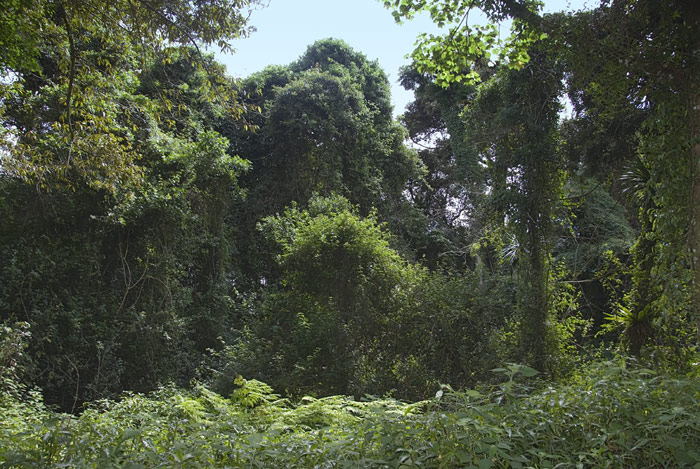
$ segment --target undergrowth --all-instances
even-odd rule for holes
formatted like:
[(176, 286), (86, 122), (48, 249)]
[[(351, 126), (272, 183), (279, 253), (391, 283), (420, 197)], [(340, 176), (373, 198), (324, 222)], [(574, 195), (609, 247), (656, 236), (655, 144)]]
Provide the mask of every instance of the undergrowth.
[(700, 379), (687, 377), (673, 378), (645, 369), (604, 362), (591, 367), (565, 384), (550, 384), (530, 378), (534, 370), (514, 364), (498, 371), (507, 378), (501, 386), (458, 392), (445, 385), (433, 399), (409, 404), (390, 399), (355, 400), (347, 397), (305, 398), (295, 404), (274, 394), (266, 384), (253, 380), (238, 380), (238, 389), (227, 399), (199, 385), (188, 391), (167, 387), (149, 396), (128, 394), (118, 401), (96, 401), (78, 417), (50, 412), (42, 403), (39, 395), (17, 387), (6, 387), (0, 398), (0, 467), (144, 468), (149, 467), (265, 467), (307, 468), (492, 467), (691, 467), (700, 468)]

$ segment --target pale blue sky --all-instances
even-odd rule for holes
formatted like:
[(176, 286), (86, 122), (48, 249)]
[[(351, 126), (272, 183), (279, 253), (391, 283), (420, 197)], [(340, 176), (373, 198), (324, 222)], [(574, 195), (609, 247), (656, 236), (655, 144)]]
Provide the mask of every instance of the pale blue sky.
[[(396, 114), (401, 114), (406, 104), (412, 100), (412, 93), (405, 91), (396, 83), (400, 67), (410, 62), (404, 57), (412, 51), (416, 36), (422, 32), (439, 32), (426, 15), (400, 25), (396, 24), (389, 10), (385, 9), (379, 0), (269, 0), (269, 5), (252, 13), (249, 23), (257, 29), (250, 37), (235, 41), (236, 54), (217, 54), (217, 58), (227, 66), (228, 73), (236, 77), (243, 78), (270, 65), (285, 65), (295, 60), (316, 40), (332, 37), (346, 41), (350, 46), (366, 55), (371, 60), (377, 60), (388, 76), (392, 87), (392, 98)], [(545, 11), (575, 10), (598, 2), (594, 0), (545, 0)]]

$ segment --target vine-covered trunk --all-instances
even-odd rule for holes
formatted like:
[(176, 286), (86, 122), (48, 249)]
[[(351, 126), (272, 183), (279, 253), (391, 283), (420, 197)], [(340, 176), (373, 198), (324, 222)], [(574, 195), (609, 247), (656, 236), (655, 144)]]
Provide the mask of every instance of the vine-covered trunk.
[(547, 296), (547, 258), (542, 227), (533, 221), (529, 225), (527, 239), (527, 248), (529, 253), (527, 273), (528, 277), (525, 282), (528, 291), (524, 292), (527, 298), (527, 313), (526, 320), (528, 324), (526, 328), (528, 336), (526, 342), (532, 356), (534, 368), (542, 371), (546, 369), (547, 347), (547, 315), (548, 311)]
[[(685, 82), (689, 88), (688, 97), (686, 104), (689, 122), (689, 134), (692, 186), (690, 200), (690, 220), (689, 245), (692, 274), (692, 313), (695, 319), (697, 339), (700, 343), (700, 88), (698, 81), (697, 74), (700, 70), (697, 60), (689, 60), (690, 68), (686, 73)], [(685, 9), (687, 24), (691, 25), (691, 31), (696, 31), (700, 24), (700, 3), (690, 1)], [(696, 34), (692, 36), (691, 56), (695, 56), (700, 49), (700, 35)]]
[(689, 245), (691, 264), (693, 270), (692, 301), (693, 313), (696, 325), (696, 332), (698, 341), (700, 341), (700, 96), (696, 93), (690, 101), (689, 117), (690, 119), (690, 141), (691, 145), (690, 150), (691, 154), (692, 188), (690, 204), (691, 210), (691, 215), (689, 241)]

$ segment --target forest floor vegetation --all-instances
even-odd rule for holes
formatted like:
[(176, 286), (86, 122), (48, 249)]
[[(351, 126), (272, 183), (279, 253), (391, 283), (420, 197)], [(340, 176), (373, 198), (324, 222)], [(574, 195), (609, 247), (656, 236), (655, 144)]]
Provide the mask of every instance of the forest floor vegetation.
[(294, 403), (274, 393), (270, 387), (258, 381), (237, 379), (238, 388), (227, 398), (198, 385), (189, 390), (167, 387), (149, 395), (126, 394), (118, 401), (105, 400), (92, 403), (78, 416), (55, 413), (43, 404), (40, 395), (6, 381), (0, 400), (0, 467), (183, 467), (286, 467), (290, 468), (363, 467), (389, 468), (410, 467), (700, 467), (700, 380), (699, 376), (670, 377), (634, 364), (599, 360), (565, 381), (556, 383), (537, 378), (533, 369), (515, 364), (494, 371), (506, 379), (500, 385), (458, 392), (445, 384), (432, 399), (413, 403), (369, 396), (359, 400), (340, 395), (322, 398), (306, 397)]

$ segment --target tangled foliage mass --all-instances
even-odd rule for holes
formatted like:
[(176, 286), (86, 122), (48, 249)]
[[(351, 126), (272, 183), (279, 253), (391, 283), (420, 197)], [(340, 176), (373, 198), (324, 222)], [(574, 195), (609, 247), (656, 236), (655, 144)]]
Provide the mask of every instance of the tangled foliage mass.
[[(398, 21), (424, 13), (448, 29), (447, 37), (423, 35), (399, 80), (416, 97), (399, 119), (393, 117), (387, 76), (380, 66), (339, 39), (318, 40), (289, 65), (271, 66), (239, 81), (230, 77), (205, 47), (230, 48), (230, 41), (247, 35), (256, 0), (7, 0), (0, 12), (0, 414), (0, 466), (7, 467), (681, 467), (699, 467), (700, 213), (700, 3), (691, 1), (611, 0), (585, 11), (544, 14), (535, 0), (383, 0)], [(474, 28), (468, 16), (480, 9), (491, 24)], [(512, 19), (511, 37), (498, 34), (498, 23)]]

